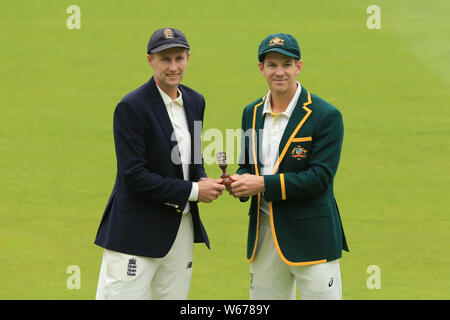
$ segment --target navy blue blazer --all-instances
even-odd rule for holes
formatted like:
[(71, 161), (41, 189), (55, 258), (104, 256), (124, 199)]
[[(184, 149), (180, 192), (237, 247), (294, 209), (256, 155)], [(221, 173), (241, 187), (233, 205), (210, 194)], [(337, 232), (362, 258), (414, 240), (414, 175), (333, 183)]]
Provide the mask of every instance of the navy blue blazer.
[[(179, 85), (182, 96), (191, 138), (191, 159), (189, 167), (190, 181), (184, 181), (181, 163), (172, 160), (173, 155), (180, 156), (173, 128), (164, 103), (152, 76), (148, 82), (125, 96), (115, 108), (113, 126), (117, 165), (117, 174), (114, 187), (102, 217), (95, 241), (96, 244), (104, 248), (124, 253), (155, 258), (164, 257), (169, 251), (176, 237), (184, 208), (188, 200), (192, 186), (192, 181), (197, 181), (202, 177), (206, 177), (201, 150), (201, 132), (205, 107), (205, 101), (202, 95), (183, 85)], [(209, 240), (200, 218), (197, 203), (191, 201), (190, 206), (194, 229), (194, 242), (204, 242), (209, 249)], [(194, 133), (194, 122), (197, 127)]]

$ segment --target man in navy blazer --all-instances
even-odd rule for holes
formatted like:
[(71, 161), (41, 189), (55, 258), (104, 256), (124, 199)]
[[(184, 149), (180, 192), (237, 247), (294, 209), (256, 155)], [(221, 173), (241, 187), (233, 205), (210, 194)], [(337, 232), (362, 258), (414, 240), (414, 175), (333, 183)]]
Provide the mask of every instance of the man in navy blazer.
[(209, 247), (208, 237), (199, 215), (197, 201), (208, 203), (218, 198), (224, 188), (221, 180), (207, 178), (201, 152), (201, 130), (206, 102), (201, 94), (181, 84), (185, 68), (190, 57), (189, 45), (183, 33), (174, 28), (164, 28), (154, 32), (148, 44), (147, 53), (148, 62), (153, 68), (153, 76), (148, 82), (125, 96), (116, 107), (114, 114), (114, 137), (117, 162), (117, 174), (116, 181), (99, 226), (95, 243), (104, 248), (96, 299), (187, 299), (191, 281), (193, 248), (193, 242), (203, 242)]

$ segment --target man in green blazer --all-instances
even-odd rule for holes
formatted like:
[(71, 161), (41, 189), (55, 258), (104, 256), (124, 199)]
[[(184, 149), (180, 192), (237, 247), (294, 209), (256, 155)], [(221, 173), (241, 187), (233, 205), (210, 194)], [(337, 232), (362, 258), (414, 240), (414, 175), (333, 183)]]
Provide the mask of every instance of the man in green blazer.
[(296, 79), (302, 68), (300, 49), (295, 38), (288, 34), (279, 33), (270, 35), (261, 42), (258, 50), (259, 68), (269, 85), (270, 92), (244, 108), (242, 120), (243, 137), (239, 168), (233, 177), (235, 181), (227, 187), (229, 193), (245, 202), (251, 196), (247, 250), (247, 257), (250, 264), (250, 299), (296, 299), (296, 286), (302, 299), (342, 299), (342, 294), (339, 261), (343, 251), (348, 249), (333, 189), (333, 182), (339, 163), (343, 138), (343, 123), (341, 113), (337, 108), (305, 89)]

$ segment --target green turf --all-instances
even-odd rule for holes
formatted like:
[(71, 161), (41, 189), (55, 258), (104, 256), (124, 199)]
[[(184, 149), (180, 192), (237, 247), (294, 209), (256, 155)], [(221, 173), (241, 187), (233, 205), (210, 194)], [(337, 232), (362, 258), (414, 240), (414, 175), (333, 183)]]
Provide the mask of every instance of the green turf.
[[(450, 299), (449, 266), (449, 142), (450, 112), (448, 108), (450, 79), (448, 28), (449, 1), (391, 1), (309, 1), (85, 1), (22, 0), (1, 2), (0, 103), (0, 253), (0, 299), (94, 299), (102, 252), (93, 242), (102, 213), (115, 179), (115, 158), (112, 131), (112, 112), (121, 97), (146, 81), (152, 75), (145, 58), (146, 43), (152, 31), (160, 27), (173, 26), (184, 31), (193, 49), (184, 82), (204, 94), (207, 104), (205, 128), (239, 128), (242, 107), (266, 93), (267, 86), (256, 65), (258, 43), (269, 33), (290, 32), (299, 40), (305, 66), (298, 79), (309, 90), (336, 105), (343, 113), (345, 128), (344, 144), (340, 167), (335, 182), (335, 190), (351, 252), (344, 253), (341, 265), (344, 299)], [(225, 194), (211, 205), (200, 204), (201, 214), (211, 240), (212, 250), (196, 244), (190, 299), (248, 299), (248, 264), (245, 258), (248, 206)], [(66, 7), (75, 3), (81, 7), (81, 30), (68, 30)], [(375, 3), (381, 7), (381, 30), (368, 30), (366, 7)], [(81, 269), (81, 290), (67, 290), (68, 265), (78, 265)], [(368, 290), (366, 268), (374, 264), (381, 268), (381, 289)], [(219, 167), (207, 165), (209, 176), (220, 176)]]

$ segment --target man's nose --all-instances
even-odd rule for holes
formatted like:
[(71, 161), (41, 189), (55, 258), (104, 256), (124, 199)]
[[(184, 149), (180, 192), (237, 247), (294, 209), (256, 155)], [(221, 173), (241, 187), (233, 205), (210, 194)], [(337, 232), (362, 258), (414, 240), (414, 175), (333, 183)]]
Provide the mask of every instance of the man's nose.
[(275, 74), (276, 76), (281, 77), (284, 75), (284, 71), (282, 67), (278, 67), (277, 69), (276, 67)]
[(176, 71), (178, 67), (176, 61), (174, 60), (172, 60), (169, 67), (169, 70), (174, 71)]

